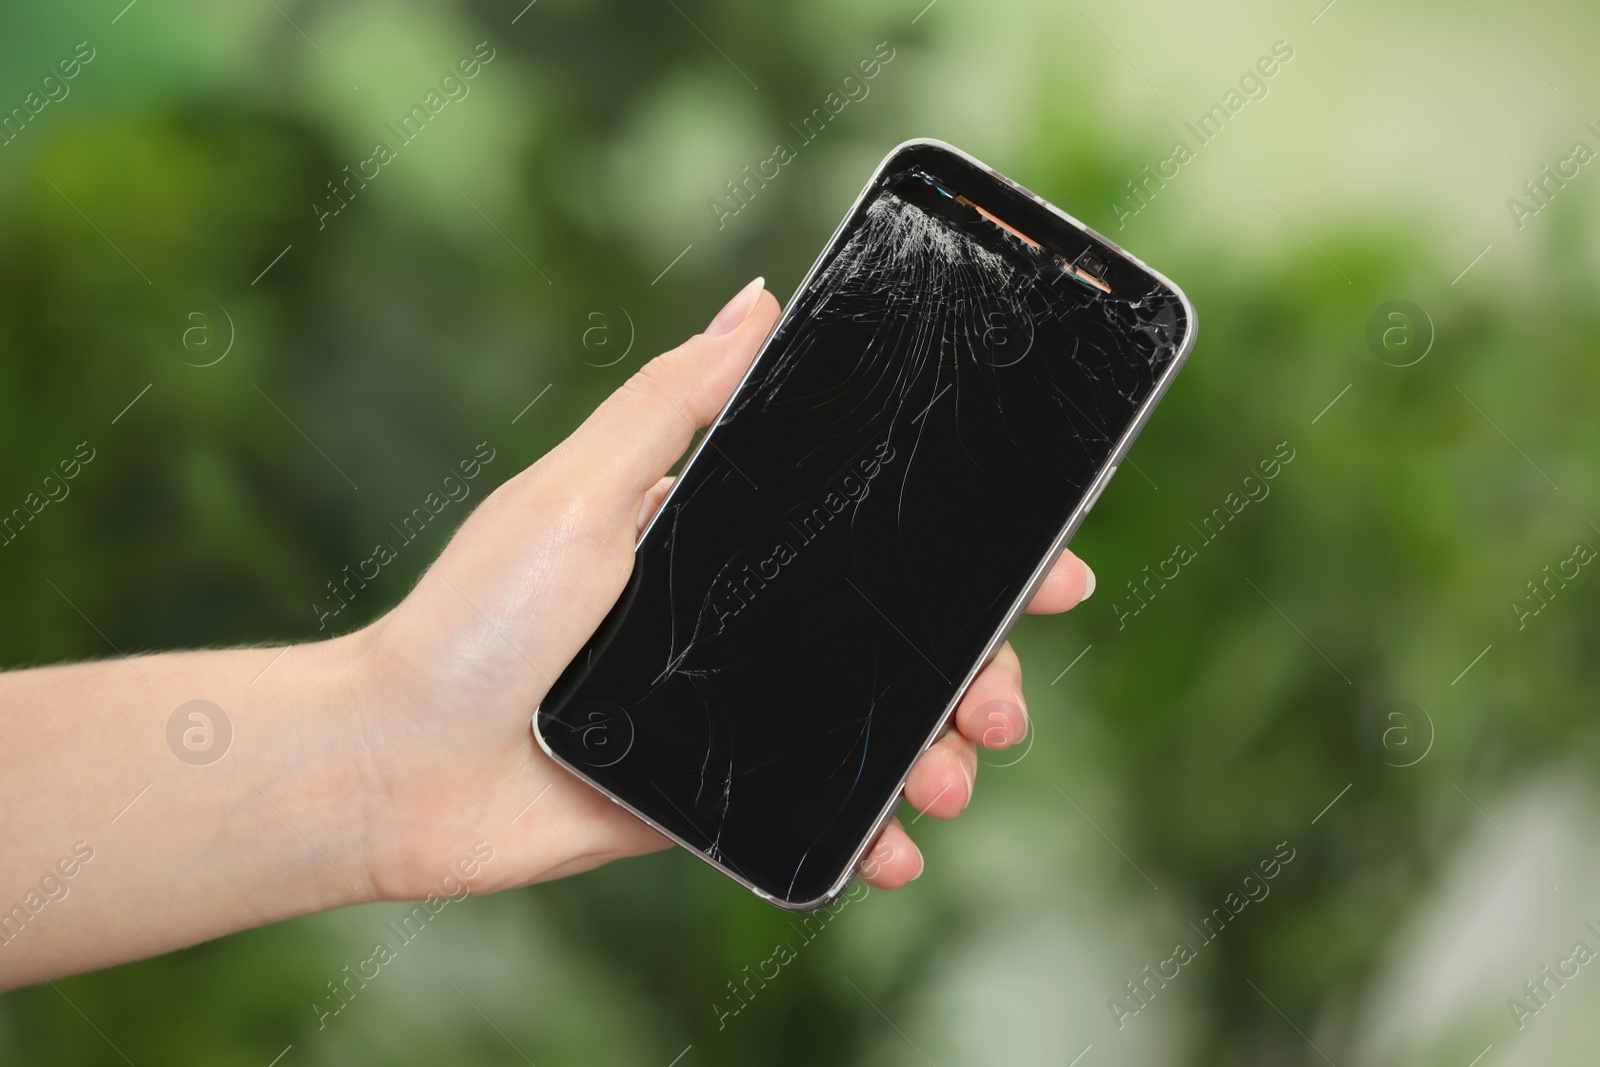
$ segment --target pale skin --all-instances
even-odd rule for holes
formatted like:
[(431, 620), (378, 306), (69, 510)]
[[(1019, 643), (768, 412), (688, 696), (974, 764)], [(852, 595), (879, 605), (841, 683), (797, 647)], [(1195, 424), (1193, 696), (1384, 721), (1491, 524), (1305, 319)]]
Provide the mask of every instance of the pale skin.
[[(545, 757), (530, 735), (530, 713), (624, 588), (638, 535), (671, 486), (666, 474), (723, 406), (780, 314), (759, 278), (734, 297), (703, 333), (648, 363), (554, 449), (485, 498), (402, 602), (374, 623), (347, 635), (291, 647), (161, 653), (0, 673), (0, 910), (23, 905), (27, 920), (0, 926), (0, 989), (155, 955), (250, 927), (358, 903), (424, 899), (483, 841), (494, 853), (465, 883), (480, 894), (572, 875), (611, 861), (668, 847), (667, 840)], [(1018, 658), (1007, 644), (981, 671), (962, 699), (951, 727), (914, 765), (904, 791), (909, 804), (935, 818), (954, 819), (971, 801), (979, 746), (1004, 749), (1029, 729)], [(175, 708), (197, 698), (224, 708), (234, 734), (224, 757), (204, 767), (183, 763), (168, 748), (167, 723)], [(922, 855), (897, 819), (883, 831), (859, 873), (874, 888), (896, 889), (923, 873)], [(1036, 614), (1066, 611), (1093, 590), (1093, 573), (1069, 551), (1055, 564), (1028, 609)]]

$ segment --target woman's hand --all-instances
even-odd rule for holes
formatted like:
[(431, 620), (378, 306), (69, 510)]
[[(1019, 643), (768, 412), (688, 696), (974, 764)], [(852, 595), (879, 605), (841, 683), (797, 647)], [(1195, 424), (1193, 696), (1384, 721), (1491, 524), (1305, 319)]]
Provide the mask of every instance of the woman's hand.
[[(389, 614), (345, 640), (365, 682), (346, 752), (360, 762), (352, 783), (363, 797), (364, 871), (378, 898), (411, 900), (432, 892), (479, 840), (495, 850), (472, 883), (479, 892), (565, 876), (615, 859), (667, 847), (666, 839), (547, 758), (531, 736), (529, 717), (554, 680), (599, 625), (630, 577), (637, 538), (671, 486), (665, 474), (686, 452), (696, 431), (712, 423), (778, 319), (779, 307), (758, 278), (732, 299), (703, 333), (645, 365), (558, 447), (497, 489), (473, 513), (409, 596)], [(1000, 749), (1021, 740), (1028, 727), (1018, 658), (1007, 644), (980, 673), (960, 704), (953, 728), (920, 758), (906, 782), (909, 803), (937, 819), (954, 818), (972, 799), (979, 744)], [(924, 862), (898, 819), (885, 828), (861, 873), (875, 887), (895, 888), (920, 875)], [(1093, 591), (1093, 576), (1070, 552), (1053, 569), (1029, 609), (1035, 612), (1065, 611)]]

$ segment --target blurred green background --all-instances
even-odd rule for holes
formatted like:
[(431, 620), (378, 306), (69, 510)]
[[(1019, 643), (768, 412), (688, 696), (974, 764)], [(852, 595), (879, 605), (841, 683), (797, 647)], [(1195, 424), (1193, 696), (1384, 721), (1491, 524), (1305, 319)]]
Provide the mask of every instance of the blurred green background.
[[(311, 1006), (401, 906), (372, 906), (295, 921), (0, 998), (0, 1063), (114, 1064), (719, 1064), (1535, 1064), (1592, 1062), (1600, 1030), (1600, 977), (1586, 967), (1537, 1002), (1523, 988), (1600, 923), (1600, 727), (1595, 723), (1600, 579), (1589, 566), (1531, 592), (1584, 544), (1598, 549), (1600, 168), (1570, 161), (1577, 141), (1600, 150), (1600, 11), (1572, 2), (1307, 0), (1206, 3), (914, 0), (761, 7), (724, 0), (371, 2), (96, 0), (0, 9), (0, 116), (20, 106), (82, 41), (93, 57), (0, 147), (0, 511), (19, 505), (81, 441), (95, 450), (70, 489), (0, 549), (0, 662), (9, 667), (139, 649), (313, 639), (313, 600), (482, 439), (498, 448), (491, 484), (543, 454), (646, 358), (695, 331), (753, 274), (787, 298), (878, 159), (903, 138), (935, 135), (967, 149), (1115, 239), (1183, 285), (1201, 313), (1198, 350), (1073, 546), (1098, 572), (1097, 594), (1069, 616), (1020, 624), (1035, 744), (985, 758), (978, 798), (957, 823), (914, 825), (929, 866), (912, 887), (852, 902), (734, 1016), (729, 986), (796, 933), (790, 919), (676, 851), (551, 884), (458, 904), (322, 1031)], [(482, 41), (494, 58), (334, 216), (329, 188)], [(448, 535), (439, 525), (373, 583), (339, 625), (356, 626), (396, 603)], [(1187, 129), (1281, 41), (1292, 53), (1208, 144)], [(1295, 458), (1208, 544), (1193, 529), (1285, 442)], [(808, 144), (793, 129), (886, 41), (893, 60)], [(784, 141), (796, 160), (722, 225), (708, 203)], [(1196, 928), (1275, 853), (1294, 857), (1209, 943)], [(1184, 540), (1200, 550), (1135, 616), (1131, 587)], [(1141, 1006), (1127, 991), (1183, 939), (1197, 955)], [(1139, 206), (1127, 189), (1181, 140), (1195, 155)]]

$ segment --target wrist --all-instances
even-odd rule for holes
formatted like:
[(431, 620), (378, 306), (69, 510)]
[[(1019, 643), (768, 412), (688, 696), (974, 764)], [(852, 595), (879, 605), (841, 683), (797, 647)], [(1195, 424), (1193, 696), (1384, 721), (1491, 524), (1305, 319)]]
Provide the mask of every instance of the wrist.
[(378, 900), (368, 849), (372, 796), (369, 746), (364, 742), (372, 692), (359, 634), (288, 647), (248, 688), (257, 691), (246, 701), (259, 714), (261, 753), (241, 752), (246, 806), (254, 803), (259, 831), (275, 837), (286, 833), (287, 850), (297, 858), (298, 878), (310, 894), (303, 911), (317, 911)]
[(304, 720), (319, 767), (312, 792), (325, 798), (319, 817), (346, 859), (338, 861), (361, 891), (360, 901), (411, 901), (452, 892), (440, 886), (478, 877), (486, 854), (505, 841), (481, 824), (484, 806), (472, 786), (501, 777), (465, 722), (451, 727), (433, 718), (449, 702), (432, 671), (418, 666), (428, 662), (409, 653), (385, 617), (354, 633), (322, 643), (307, 660), (295, 686), (315, 696)]

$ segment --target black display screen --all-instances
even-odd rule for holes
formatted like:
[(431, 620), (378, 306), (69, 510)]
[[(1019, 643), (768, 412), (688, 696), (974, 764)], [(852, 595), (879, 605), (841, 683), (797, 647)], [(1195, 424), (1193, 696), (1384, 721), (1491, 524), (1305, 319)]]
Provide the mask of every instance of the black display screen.
[(817, 907), (838, 889), (910, 769), (1008, 623), (1093, 483), (1174, 365), (1191, 329), (1183, 301), (1167, 283), (988, 170), (935, 145), (917, 144), (892, 156), (838, 234), (641, 541), (627, 591), (542, 704), (535, 723), (550, 752), (662, 828), (785, 907)]

